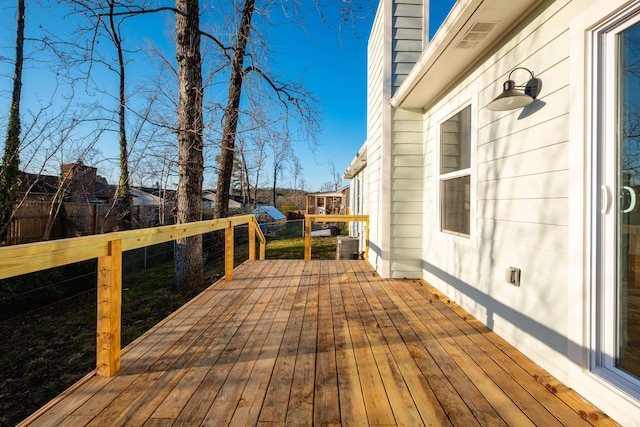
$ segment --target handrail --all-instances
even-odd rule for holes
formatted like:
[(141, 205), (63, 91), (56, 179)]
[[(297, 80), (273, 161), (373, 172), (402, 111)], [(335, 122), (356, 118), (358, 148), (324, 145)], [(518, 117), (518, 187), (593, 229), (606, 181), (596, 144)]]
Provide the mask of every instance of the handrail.
[[(305, 216), (305, 245), (304, 256), (305, 262), (311, 261), (311, 224), (314, 222), (365, 222), (365, 248), (368, 248), (369, 238), (369, 215), (352, 215), (330, 214), (328, 215), (316, 214)], [(368, 260), (368, 250), (365, 250), (365, 260)]]
[(264, 260), (266, 240), (253, 214), (204, 221), (125, 231), (12, 246), (0, 247), (0, 279), (7, 278), (92, 259), (98, 259), (97, 290), (97, 360), (96, 371), (99, 376), (113, 376), (120, 370), (120, 347), (122, 287), (122, 252), (218, 230), (225, 230), (225, 280), (233, 280), (234, 248), (233, 232), (235, 226), (247, 224), (249, 228), (250, 261), (255, 261), (255, 241), (256, 235), (260, 242), (260, 260)]
[[(0, 247), (0, 279), (11, 277), (96, 258), (108, 255), (109, 251), (109, 242), (117, 240), (122, 241), (122, 251), (126, 251), (178, 239), (245, 224), (258, 223), (252, 214), (232, 217), (196, 222), (133, 230), (122, 231), (96, 235), (24, 244), (12, 246)], [(265, 240), (259, 227), (255, 227), (261, 244), (265, 245)]]

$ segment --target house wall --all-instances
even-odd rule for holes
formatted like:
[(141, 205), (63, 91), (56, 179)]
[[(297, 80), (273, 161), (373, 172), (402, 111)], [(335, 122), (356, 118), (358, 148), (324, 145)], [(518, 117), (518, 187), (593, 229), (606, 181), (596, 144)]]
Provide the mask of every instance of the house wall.
[(423, 148), (419, 136), (422, 129), (422, 113), (395, 109), (390, 106), (389, 101), (395, 90), (406, 77), (422, 52), (424, 28), (428, 27), (425, 10), (429, 7), (420, 0), (397, 1), (385, 0), (380, 3), (369, 41), (368, 60), (368, 93), (367, 166), (365, 170), (369, 196), (368, 212), (371, 218), (370, 251), (369, 258), (378, 271), (386, 277), (421, 277), (421, 242), (419, 237), (422, 230), (420, 222), (422, 207), (419, 202), (423, 183), (423, 174), (420, 159)]
[(383, 199), (383, 170), (386, 170), (384, 163), (385, 152), (384, 154), (385, 142), (384, 128), (385, 116), (384, 111), (390, 97), (390, 90), (385, 92), (385, 71), (390, 72), (385, 60), (385, 14), (388, 13), (383, 0), (378, 10), (373, 25), (368, 44), (368, 65), (367, 72), (368, 76), (367, 97), (367, 166), (364, 171), (369, 190), (368, 199), (365, 209), (370, 216), (371, 227), (370, 232), (369, 259), (379, 272), (388, 270), (387, 256), (383, 255), (384, 242), (384, 230), (388, 229), (388, 217), (385, 213), (389, 203)]
[(143, 191), (132, 189), (133, 205), (138, 206), (157, 206), (161, 204), (162, 200), (158, 197), (151, 194), (146, 193)]
[[(422, 112), (402, 110), (390, 108), (391, 121), (390, 132), (391, 149), (389, 154), (390, 160), (390, 188), (391, 192), (389, 217), (391, 233), (390, 250), (390, 277), (405, 278), (416, 278), (421, 276), (421, 254), (422, 242), (419, 237), (422, 232), (422, 205), (419, 201), (423, 192), (423, 166), (421, 161), (423, 146), (420, 137), (422, 130)], [(428, 26), (427, 18), (428, 3), (421, 0), (394, 1), (392, 27), (392, 90), (394, 94), (397, 87), (402, 83), (417, 61), (422, 51), (425, 31)]]
[[(424, 241), (429, 243), (423, 249), (424, 277), (439, 287), (492, 329), (560, 378), (567, 380), (567, 270), (568, 242), (569, 104), (568, 30), (570, 21), (585, 5), (585, 1), (546, 1), (507, 37), (436, 104), (428, 107), (424, 119), (425, 168)], [(472, 107), (472, 136), (472, 187), (475, 191), (475, 200), (472, 194), (472, 228), (470, 240), (439, 232), (438, 211), (438, 124), (470, 103)], [(522, 109), (495, 113), (484, 108), (500, 91), (501, 83), (516, 66), (527, 67), (543, 80), (540, 109), (527, 116), (522, 115)], [(509, 266), (522, 269), (521, 286), (517, 287), (504, 282), (505, 271)], [(528, 73), (516, 71), (513, 76), (519, 83), (528, 80)]]
[[(587, 77), (585, 59), (588, 55), (583, 32), (595, 24), (582, 17), (590, 11), (597, 17), (635, 3), (627, 0), (541, 0), (491, 48), (474, 57), (465, 72), (430, 92), (441, 94), (419, 110), (391, 108), (389, 98), (409, 71), (414, 57), (401, 50), (412, 43), (399, 43), (399, 22), (418, 22), (399, 18), (401, 11), (413, 10), (404, 2), (382, 1), (370, 38), (369, 55), (367, 166), (352, 179), (353, 198), (358, 198), (357, 185), (361, 185), (365, 212), (370, 215), (372, 224), (369, 260), (383, 277), (423, 277), (533, 360), (615, 418), (630, 425), (640, 419), (640, 398), (621, 390), (617, 384), (595, 372), (593, 350), (594, 304), (588, 282), (593, 271), (589, 237), (592, 190), (587, 174), (591, 154), (585, 121)], [(470, 104), (471, 108), (470, 237), (440, 232), (439, 125)], [(528, 108), (502, 112), (489, 111), (485, 106), (499, 94), (503, 83), (517, 66), (530, 69), (544, 82), (537, 102)], [(505, 282), (505, 271), (509, 266), (522, 269), (520, 287)], [(530, 77), (526, 71), (516, 70), (512, 75), (517, 84), (524, 84)], [(421, 90), (418, 79), (402, 90)], [(450, 45), (443, 49), (454, 56), (459, 48)], [(407, 64), (396, 62), (400, 57), (411, 58)], [(472, 55), (460, 48), (459, 55)], [(497, 8), (500, 0), (488, 2)]]
[(75, 202), (86, 202), (95, 199), (97, 172), (97, 168), (86, 166), (80, 162), (78, 163), (66, 163), (61, 165), (61, 176), (65, 184), (70, 189), (70, 199)]
[(424, 0), (396, 0), (392, 6), (392, 30), (391, 34), (392, 40), (392, 49), (391, 60), (392, 64), (391, 75), (392, 92), (394, 93), (407, 76), (417, 61), (422, 51), (425, 31), (424, 28), (428, 28), (428, 23), (426, 23), (428, 6), (428, 1), (424, 4)]
[(393, 109), (392, 133), (391, 137), (393, 142), (391, 153), (391, 240), (390, 244), (391, 254), (390, 277), (399, 278), (417, 278), (422, 277), (422, 238), (422, 226), (423, 206), (420, 201), (424, 192), (423, 167), (422, 161), (424, 145), (421, 140), (422, 128), (422, 113)]
[[(351, 214), (356, 215), (364, 215), (369, 214), (368, 207), (368, 189), (367, 170), (366, 165), (352, 178), (350, 185), (350, 204)], [(363, 251), (367, 248), (365, 240), (366, 238), (366, 233), (365, 224), (362, 222), (354, 222), (349, 229), (349, 236), (360, 238), (360, 246), (359, 251)]]

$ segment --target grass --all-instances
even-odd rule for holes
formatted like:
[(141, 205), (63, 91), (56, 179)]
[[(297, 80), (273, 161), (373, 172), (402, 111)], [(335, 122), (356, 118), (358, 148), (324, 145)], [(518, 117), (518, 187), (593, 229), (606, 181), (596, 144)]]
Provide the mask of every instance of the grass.
[[(95, 368), (96, 340), (95, 326), (96, 322), (96, 292), (92, 291), (32, 313), (0, 322), (0, 426), (12, 426), (24, 419)], [(122, 331), (121, 341), (123, 347), (132, 341), (187, 302), (190, 296), (172, 291), (173, 273), (173, 262), (166, 262), (153, 267), (127, 274), (123, 278)]]
[[(94, 289), (77, 296), (22, 316), (14, 317), (0, 322), (0, 426), (12, 426), (24, 419), (95, 368), (96, 339), (95, 334), (96, 312), (96, 293)], [(187, 302), (190, 296), (172, 291), (173, 275), (173, 261), (160, 263), (152, 267), (125, 274), (123, 279), (122, 334), (122, 346), (125, 346)], [(304, 238), (298, 237), (292, 239), (267, 241), (266, 259), (304, 259)], [(312, 242), (312, 259), (335, 259), (337, 237), (313, 237)], [(211, 283), (224, 274), (224, 265), (221, 261), (209, 267), (208, 277)], [(236, 265), (248, 259), (248, 244), (236, 244), (235, 251)], [(209, 285), (204, 283), (200, 291)]]
[[(293, 239), (268, 241), (266, 249), (266, 259), (304, 259), (304, 238), (298, 237)], [(313, 237), (311, 243), (311, 255), (312, 259), (336, 259), (336, 253), (337, 237)]]

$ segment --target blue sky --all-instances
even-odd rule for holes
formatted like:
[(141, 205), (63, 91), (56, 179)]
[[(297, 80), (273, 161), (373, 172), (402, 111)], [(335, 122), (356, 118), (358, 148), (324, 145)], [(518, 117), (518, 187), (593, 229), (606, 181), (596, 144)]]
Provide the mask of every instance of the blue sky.
[[(296, 144), (295, 151), (303, 166), (303, 177), (308, 191), (317, 191), (323, 183), (333, 181), (327, 164), (331, 159), (340, 173), (345, 170), (366, 138), (366, 98), (367, 40), (376, 10), (371, 10), (364, 18), (357, 21), (355, 27), (338, 25), (334, 15), (327, 11), (325, 24), (314, 16), (309, 17), (303, 29), (290, 24), (279, 25), (272, 30), (270, 42), (273, 51), (277, 53), (270, 65), (280, 75), (294, 79), (302, 78), (306, 87), (319, 99), (322, 116), (322, 132), (317, 136), (318, 146), (314, 154), (305, 143)], [(5, 119), (8, 103), (12, 65), (4, 58), (12, 58), (15, 26), (15, 5), (4, 2), (0, 7), (0, 109), (0, 120)], [(25, 103), (33, 107), (40, 101), (47, 100), (52, 87), (51, 76), (41, 70), (41, 65), (28, 61), (24, 76), (23, 97)], [(27, 35), (33, 35), (39, 24), (46, 24), (69, 26), (69, 22), (59, 21), (52, 23), (55, 14), (48, 10), (40, 10), (35, 2), (27, 2)], [(107, 177), (110, 182), (117, 183), (117, 152), (110, 146), (99, 147), (102, 155), (113, 160), (99, 163), (99, 173)], [(438, 0), (432, 2), (430, 9), (430, 34), (434, 33), (455, 2), (454, 0)], [(146, 25), (137, 24), (138, 40), (147, 39), (149, 33), (154, 33), (153, 40), (164, 37), (158, 34), (167, 23), (165, 19), (148, 19)], [(282, 186), (293, 185), (292, 181), (285, 176), (281, 182)], [(205, 186), (211, 186), (213, 178), (205, 175)], [(0, 127), (4, 135), (4, 124)]]
[[(301, 145), (297, 151), (303, 162), (305, 179), (312, 191), (316, 191), (323, 182), (332, 181), (327, 162), (332, 159), (338, 171), (344, 172), (366, 139), (366, 89), (367, 43), (375, 12), (372, 12), (356, 26), (357, 36), (344, 29), (340, 36), (335, 26), (328, 28), (315, 19), (311, 19), (313, 26), (307, 28), (307, 32), (312, 33), (311, 38), (296, 28), (292, 27), (283, 32), (282, 43), (287, 53), (282, 55), (283, 67), (298, 71), (303, 71), (307, 86), (320, 98), (324, 120), (324, 129), (319, 138), (319, 146), (315, 154)], [(430, 38), (434, 34), (453, 6), (456, 0), (435, 0), (430, 3)]]

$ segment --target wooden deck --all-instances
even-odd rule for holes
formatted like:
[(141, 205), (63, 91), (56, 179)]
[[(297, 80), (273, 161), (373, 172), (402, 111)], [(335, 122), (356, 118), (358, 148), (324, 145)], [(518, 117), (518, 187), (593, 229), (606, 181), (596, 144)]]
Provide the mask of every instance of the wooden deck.
[(365, 261), (303, 261), (284, 260), (246, 263), (236, 269), (233, 282), (220, 281), (124, 350), (121, 373), (111, 378), (88, 377), (24, 422), (35, 425), (132, 425), (234, 425), (238, 426), (267, 425), (417, 425), (493, 426), (616, 425), (609, 418), (553, 378), (422, 280), (382, 280)]

